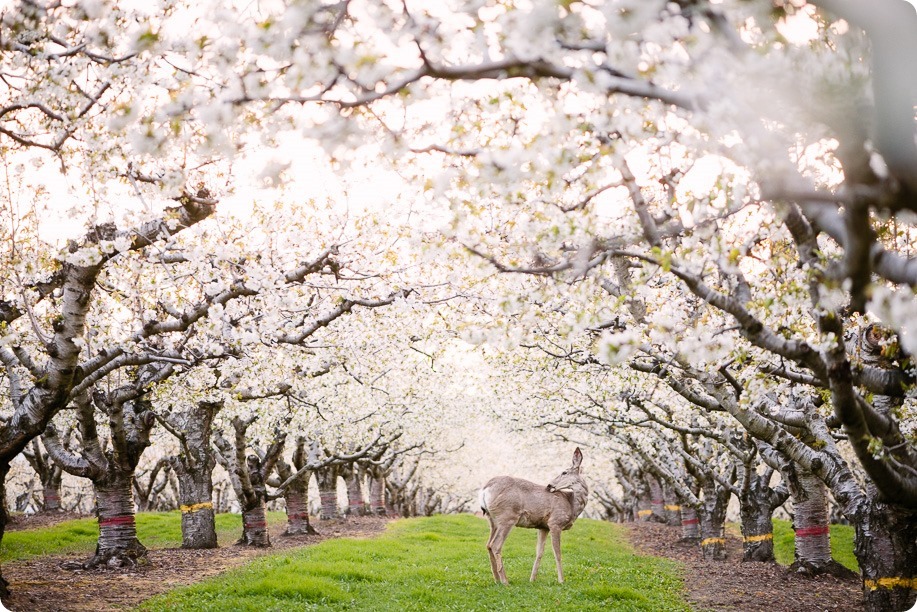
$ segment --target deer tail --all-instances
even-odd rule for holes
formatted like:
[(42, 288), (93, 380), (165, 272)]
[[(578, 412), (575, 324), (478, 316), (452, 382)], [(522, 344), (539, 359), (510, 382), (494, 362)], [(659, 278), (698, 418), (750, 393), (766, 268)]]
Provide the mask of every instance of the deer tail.
[(488, 508), (490, 501), (490, 491), (485, 487), (480, 490), (479, 495), (479, 504), (482, 511), (484, 515), (488, 515)]

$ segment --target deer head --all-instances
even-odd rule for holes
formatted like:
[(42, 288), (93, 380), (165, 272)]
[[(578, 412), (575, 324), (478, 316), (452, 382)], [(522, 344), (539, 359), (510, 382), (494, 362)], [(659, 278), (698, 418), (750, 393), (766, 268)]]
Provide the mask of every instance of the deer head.
[(573, 462), (570, 468), (565, 470), (548, 484), (546, 488), (548, 492), (563, 491), (571, 491), (576, 487), (583, 487), (583, 482), (580, 473), (580, 467), (582, 462), (583, 456), (579, 448), (575, 449), (573, 457)]

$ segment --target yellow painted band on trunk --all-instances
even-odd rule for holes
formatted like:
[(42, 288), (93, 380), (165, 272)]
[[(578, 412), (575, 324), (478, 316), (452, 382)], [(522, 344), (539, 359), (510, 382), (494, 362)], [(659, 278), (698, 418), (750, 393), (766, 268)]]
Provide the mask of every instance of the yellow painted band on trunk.
[(680, 505), (667, 505), (663, 507), (665, 508), (664, 509), (668, 511), (678, 511), (681, 509)]
[(652, 514), (652, 510), (641, 510), (637, 512), (637, 515), (641, 517), (644, 516), (648, 516)]
[(886, 577), (873, 580), (869, 579), (864, 581), (864, 586), (870, 590), (875, 590), (879, 588), (904, 588), (917, 589), (917, 577), (912, 577), (908, 578), (904, 577)]
[(180, 509), (182, 513), (189, 513), (205, 509), (212, 509), (213, 505), (212, 502), (204, 502), (191, 505), (181, 505)]
[(764, 541), (773, 539), (773, 533), (766, 534), (756, 535), (744, 537), (744, 542), (753, 542)]
[(725, 538), (708, 538), (701, 541), (701, 546), (706, 546), (714, 544), (725, 544)]

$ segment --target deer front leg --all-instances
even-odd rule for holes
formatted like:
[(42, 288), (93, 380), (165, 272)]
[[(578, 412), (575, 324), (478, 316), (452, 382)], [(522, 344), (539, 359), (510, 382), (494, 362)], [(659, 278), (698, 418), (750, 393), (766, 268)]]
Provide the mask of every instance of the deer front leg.
[(558, 528), (551, 528), (550, 532), (552, 541), (552, 545), (556, 566), (559, 584), (564, 582), (562, 569), (561, 552), (560, 544), (561, 530)]
[(536, 579), (544, 549), (545, 544), (549, 531), (545, 529), (539, 529), (538, 532), (536, 548), (536, 556), (530, 580), (533, 583)]

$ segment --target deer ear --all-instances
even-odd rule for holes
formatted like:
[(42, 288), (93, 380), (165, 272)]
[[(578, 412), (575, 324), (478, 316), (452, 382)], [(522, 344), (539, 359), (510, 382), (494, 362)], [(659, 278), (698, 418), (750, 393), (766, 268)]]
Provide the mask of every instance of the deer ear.
[(573, 467), (578, 468), (582, 461), (583, 457), (582, 453), (578, 447), (574, 450), (573, 461)]

